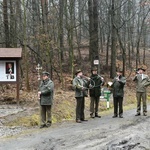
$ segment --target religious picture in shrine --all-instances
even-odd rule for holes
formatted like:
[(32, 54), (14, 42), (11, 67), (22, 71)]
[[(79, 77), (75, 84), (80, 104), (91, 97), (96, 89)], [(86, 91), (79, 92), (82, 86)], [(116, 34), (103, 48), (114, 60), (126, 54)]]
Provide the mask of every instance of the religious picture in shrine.
[(8, 61), (0, 61), (0, 81), (16, 81), (16, 61), (12, 61), (6, 60)]
[(6, 68), (6, 74), (14, 74), (14, 62), (6, 62), (6, 66), (5, 64)]

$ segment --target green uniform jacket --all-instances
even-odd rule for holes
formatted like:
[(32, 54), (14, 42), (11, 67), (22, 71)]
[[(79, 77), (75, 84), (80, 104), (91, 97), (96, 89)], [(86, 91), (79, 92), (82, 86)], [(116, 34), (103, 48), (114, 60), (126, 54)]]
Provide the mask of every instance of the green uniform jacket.
[(112, 86), (113, 90), (113, 97), (123, 97), (124, 95), (124, 86), (126, 82), (126, 78), (122, 76), (120, 76), (119, 79), (119, 81), (116, 80), (117, 77), (114, 78)]
[(40, 100), (40, 104), (43, 105), (52, 105), (53, 104), (53, 100), (54, 88), (54, 84), (52, 80), (48, 79), (44, 80), (43, 80), (40, 85), (39, 87), (39, 91), (41, 91)]
[[(83, 97), (87, 96), (87, 84), (88, 84), (87, 80), (84, 79), (79, 77), (75, 77), (73, 80), (73, 87), (75, 90), (75, 97)], [(84, 87), (84, 91), (83, 89)]]
[(89, 90), (90, 97), (97, 97), (101, 96), (101, 85), (105, 84), (104, 83), (102, 79), (101, 80), (101, 76), (97, 75), (91, 75), (90, 79), (91, 78), (90, 84), (94, 87), (93, 88)]
[(143, 74), (143, 78), (142, 80), (142, 75), (141, 74), (137, 74), (133, 79), (134, 82), (135, 80), (136, 84), (136, 91), (139, 92), (146, 92), (147, 85), (148, 87), (150, 84), (150, 80), (148, 76), (148, 75)]

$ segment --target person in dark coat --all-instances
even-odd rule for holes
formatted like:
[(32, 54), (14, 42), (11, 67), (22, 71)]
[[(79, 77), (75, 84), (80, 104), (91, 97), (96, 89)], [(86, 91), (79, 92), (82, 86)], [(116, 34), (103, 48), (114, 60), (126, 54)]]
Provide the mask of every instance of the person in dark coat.
[(126, 82), (126, 78), (123, 76), (122, 75), (122, 70), (120, 69), (117, 70), (117, 75), (114, 79), (112, 84), (113, 92), (113, 97), (114, 109), (114, 113), (113, 118), (114, 118), (118, 117), (118, 106), (119, 108), (119, 117), (121, 118), (123, 118), (123, 104), (124, 90), (124, 86)]
[(48, 127), (51, 126), (52, 120), (51, 116), (51, 112), (53, 101), (54, 85), (53, 81), (49, 78), (49, 73), (47, 72), (43, 72), (42, 75), (43, 80), (42, 80), (40, 85), (39, 88), (38, 95), (40, 102), (40, 115), (41, 119), (40, 124), (40, 128)]
[(137, 105), (137, 112), (135, 116), (140, 116), (141, 114), (141, 99), (143, 103), (143, 115), (146, 116), (147, 116), (147, 97), (146, 99), (147, 95), (147, 86), (149, 86), (150, 85), (150, 81), (149, 76), (144, 73), (147, 70), (143, 67), (139, 67), (137, 71), (137, 74), (134, 76), (133, 81), (137, 82), (136, 83), (136, 89)]
[(76, 76), (75, 77), (73, 80), (73, 87), (75, 90), (76, 106), (76, 121), (77, 123), (81, 123), (83, 121), (88, 121), (86, 120), (85, 119), (84, 109), (85, 107), (85, 97), (87, 97), (87, 86), (88, 82), (87, 79), (83, 78), (82, 74), (83, 76), (83, 74), (81, 70), (79, 68), (75, 73)]
[(89, 92), (90, 98), (90, 117), (93, 118), (97, 117), (99, 118), (102, 117), (98, 115), (99, 103), (100, 98), (101, 94), (101, 87), (104, 83), (104, 78), (99, 75), (98, 76), (98, 72), (97, 67), (93, 67), (91, 71), (90, 82), (89, 86), (90, 88)]

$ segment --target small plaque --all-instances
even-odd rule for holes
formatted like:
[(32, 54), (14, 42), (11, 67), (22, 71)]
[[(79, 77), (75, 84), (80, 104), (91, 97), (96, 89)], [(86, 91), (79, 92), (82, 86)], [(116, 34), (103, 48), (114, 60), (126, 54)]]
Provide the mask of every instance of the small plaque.
[(99, 60), (94, 60), (94, 65), (98, 65), (99, 64)]

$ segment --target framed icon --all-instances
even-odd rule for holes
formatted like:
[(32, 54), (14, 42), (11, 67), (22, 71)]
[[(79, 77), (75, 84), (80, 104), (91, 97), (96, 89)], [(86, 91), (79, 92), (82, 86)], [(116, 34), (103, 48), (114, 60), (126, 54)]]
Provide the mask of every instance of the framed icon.
[(6, 74), (14, 74), (14, 62), (6, 62), (6, 63), (5, 67), (6, 65), (5, 69), (6, 67), (5, 71), (6, 69)]

